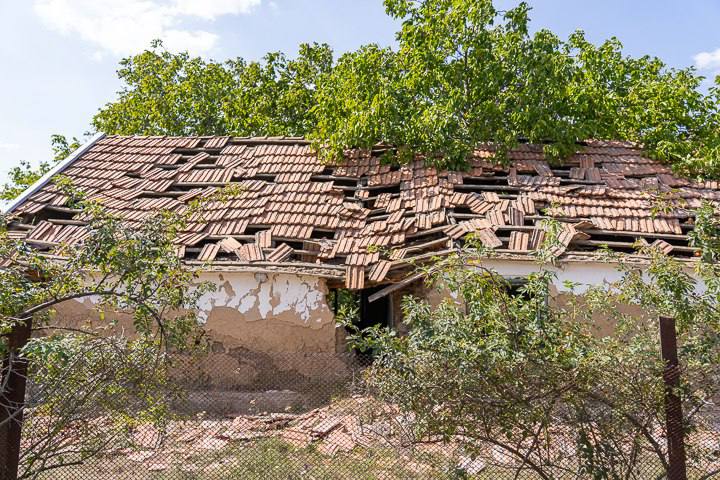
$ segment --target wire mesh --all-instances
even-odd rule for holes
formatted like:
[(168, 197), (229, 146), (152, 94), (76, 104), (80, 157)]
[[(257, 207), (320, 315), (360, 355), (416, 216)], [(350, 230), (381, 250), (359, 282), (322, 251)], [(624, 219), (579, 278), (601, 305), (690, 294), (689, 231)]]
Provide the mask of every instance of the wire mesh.
[[(552, 442), (534, 446), (534, 454), (523, 458), (495, 439), (469, 439), (458, 436), (417, 437), (413, 415), (375, 397), (363, 381), (371, 357), (353, 354), (286, 354), (260, 355), (245, 351), (231, 355), (214, 355), (204, 358), (175, 358), (174, 381), (182, 388), (173, 391), (171, 419), (159, 425), (144, 421), (130, 422), (119, 432), (110, 418), (86, 416), (85, 425), (72, 425), (61, 433), (63, 447), (46, 466), (53, 467), (32, 478), (66, 480), (105, 479), (150, 480), (293, 479), (566, 479), (596, 478), (581, 465), (581, 450), (574, 435), (563, 425), (553, 425), (545, 438)], [(720, 475), (720, 414), (707, 409), (698, 426), (686, 434), (689, 478), (704, 479)], [(628, 448), (636, 458), (625, 479), (665, 478), (665, 469), (650, 440), (664, 449), (663, 430), (659, 428), (651, 431), (651, 438), (636, 438)], [(37, 437), (45, 434), (53, 414), (38, 401), (27, 409), (33, 428), (24, 430), (23, 449), (35, 448)], [(91, 432), (99, 439), (107, 439), (93, 456), (80, 460), (75, 445)], [(520, 451), (529, 445), (515, 445)]]

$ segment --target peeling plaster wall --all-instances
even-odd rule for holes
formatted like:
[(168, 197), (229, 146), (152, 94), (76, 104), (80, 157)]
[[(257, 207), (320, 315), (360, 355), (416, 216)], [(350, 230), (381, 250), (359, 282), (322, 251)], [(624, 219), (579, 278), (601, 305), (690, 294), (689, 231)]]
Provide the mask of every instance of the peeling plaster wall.
[[(328, 385), (342, 382), (351, 372), (356, 358), (344, 348), (344, 330), (336, 327), (333, 313), (326, 300), (328, 290), (325, 279), (311, 276), (275, 273), (228, 272), (200, 274), (200, 281), (209, 281), (217, 286), (216, 292), (206, 293), (200, 300), (198, 316), (204, 324), (211, 342), (211, 351), (206, 358), (191, 360), (181, 372), (194, 389), (215, 391), (266, 390), (318, 391), (317, 385), (321, 384), (324, 391)], [(564, 286), (565, 281), (596, 285), (602, 282), (616, 280), (620, 277), (614, 265), (603, 263), (583, 262), (567, 264), (557, 268), (557, 279), (551, 294), (551, 303), (562, 305), (572, 295)], [(60, 324), (79, 328), (88, 323), (99, 323), (99, 315), (95, 309), (96, 299), (68, 301), (57, 308)], [(405, 331), (400, 308), (402, 296), (409, 294), (428, 299), (435, 306), (450, 294), (446, 290), (426, 287), (422, 282), (416, 282), (392, 294), (394, 326), (401, 334)], [(489, 259), (484, 265), (507, 277), (522, 277), (538, 269), (534, 262)], [(132, 319), (128, 314), (106, 313), (106, 320), (118, 319), (118, 329), (132, 334)], [(594, 321), (600, 335), (609, 334), (613, 327), (602, 314)], [(585, 289), (579, 288), (574, 293), (582, 295)]]
[[(205, 327), (211, 346), (209, 354), (200, 358), (188, 358), (183, 368), (178, 369), (180, 378), (193, 389), (218, 391), (269, 390), (318, 391), (317, 384), (327, 385), (341, 383), (352, 367), (354, 356), (338, 350), (334, 315), (326, 300), (327, 288), (325, 280), (317, 277), (274, 273), (227, 272), (200, 274), (199, 282), (212, 282), (217, 287), (216, 291), (207, 293), (200, 299), (198, 315)], [(73, 300), (57, 306), (57, 324), (78, 328), (89, 325), (102, 326), (96, 307), (98, 299)], [(116, 331), (133, 332), (131, 315), (106, 311), (104, 321), (117, 320)]]
[[(326, 301), (328, 290), (324, 279), (311, 276), (242, 272), (202, 273), (198, 282), (210, 282), (216, 286), (216, 291), (206, 293), (200, 298), (198, 316), (214, 341), (222, 343), (227, 349), (242, 348), (264, 352), (279, 352), (334, 353), (336, 344), (334, 315)], [(99, 315), (95, 310), (98, 298), (67, 301), (57, 309), (59, 319), (62, 324), (76, 327), (88, 322), (97, 323)], [(132, 322), (128, 314), (106, 313), (106, 320), (117, 319), (119, 328), (131, 329)]]
[(201, 299), (199, 315), (212, 339), (221, 343), (227, 348), (241, 347), (263, 352), (298, 352), (335, 353), (335, 325), (334, 316), (326, 301), (327, 287), (324, 280), (317, 277), (286, 274), (246, 273), (204, 273), (199, 280), (212, 282), (219, 287), (217, 291), (205, 294)]

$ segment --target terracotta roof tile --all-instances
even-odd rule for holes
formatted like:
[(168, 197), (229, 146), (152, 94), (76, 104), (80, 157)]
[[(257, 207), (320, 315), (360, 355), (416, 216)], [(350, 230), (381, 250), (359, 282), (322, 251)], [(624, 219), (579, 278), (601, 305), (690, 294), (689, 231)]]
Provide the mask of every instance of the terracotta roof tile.
[(218, 244), (223, 251), (227, 253), (236, 253), (242, 245), (240, 242), (231, 237), (227, 237), (219, 242)]
[(196, 244), (205, 239), (209, 235), (206, 233), (198, 233), (193, 231), (185, 233), (179, 235), (176, 240), (176, 243), (187, 246), (192, 246)]
[(197, 259), (200, 261), (210, 262), (214, 260), (221, 247), (219, 244), (214, 243), (212, 244), (208, 244), (204, 245)]
[(255, 243), (245, 244), (238, 248), (236, 252), (240, 259), (251, 262), (264, 260), (264, 256), (262, 250), (259, 245)]
[(382, 260), (374, 264), (369, 273), (368, 279), (372, 282), (378, 283), (383, 281), (387, 275), (389, 271), (392, 262), (384, 260)]
[(365, 272), (364, 267), (360, 266), (348, 266), (346, 269), (346, 288), (356, 290), (363, 289), (365, 284)]
[(509, 223), (512, 225), (520, 226), (524, 225), (524, 214), (522, 210), (512, 207), (508, 208), (508, 215)]
[(204, 148), (209, 149), (220, 149), (224, 147), (227, 143), (230, 137), (212, 137), (205, 143)]
[(285, 243), (283, 243), (275, 248), (271, 253), (266, 256), (267, 260), (271, 262), (277, 263), (285, 261), (293, 254), (293, 250), (290, 246)]
[(673, 251), (673, 246), (667, 242), (661, 239), (657, 239), (657, 240), (653, 242), (650, 246), (659, 250), (663, 253), (665, 254), (669, 254)]
[(529, 250), (530, 238), (530, 234), (526, 232), (513, 231), (510, 236), (508, 249), (512, 250), (521, 251), (525, 251)]
[(452, 239), (459, 239), (465, 236), (469, 231), (467, 224), (463, 222), (459, 223), (450, 227), (445, 230), (446, 235)]
[(255, 234), (255, 238), (256, 238), (255, 242), (262, 248), (270, 248), (272, 243), (272, 235), (270, 230), (263, 230), (265, 231), (260, 231)]
[[(185, 254), (208, 262), (221, 252), (238, 254), (247, 261), (257, 261), (275, 240), (304, 243), (300, 261), (346, 263), (353, 268), (351, 285), (365, 285), (365, 277), (358, 268), (369, 268), (368, 282), (382, 282), (387, 265), (379, 253), (367, 249), (379, 245), (392, 262), (404, 258), (406, 242), (413, 241), (413, 252), (447, 249), (447, 244), (475, 231), (483, 244), (502, 249), (504, 244), (492, 230), (501, 227), (509, 249), (518, 252), (537, 250), (545, 238), (541, 220), (553, 215), (566, 223), (573, 218), (578, 228), (564, 226), (557, 254), (576, 248), (574, 241), (588, 235), (579, 231), (582, 224), (603, 231), (604, 237), (618, 231), (617, 243), (631, 245), (634, 237), (652, 240), (673, 234), (673, 246), (691, 228), (693, 213), (703, 199), (720, 202), (720, 182), (693, 182), (674, 176), (670, 169), (643, 155), (635, 145), (619, 142), (590, 142), (560, 164), (550, 164), (544, 159), (542, 146), (524, 144), (510, 152), (511, 169), (492, 162), (495, 147), (484, 144), (474, 152), (468, 172), (441, 171), (423, 164), (422, 158), (398, 168), (383, 164), (375, 153), (365, 150), (349, 151), (346, 160), (339, 165), (324, 165), (303, 139), (216, 137), (106, 137), (97, 142), (64, 171), (76, 185), (130, 225), (138, 225), (162, 208), (182, 212), (192, 200), (209, 197), (231, 181), (241, 192), (231, 198), (208, 201), (177, 241), (185, 247), (203, 246), (181, 250)], [(82, 225), (56, 225), (46, 219), (64, 219), (68, 199), (50, 183), (36, 192), (15, 210), (25, 224), (36, 224), (26, 235), (39, 245), (83, 240), (86, 231)], [(293, 262), (293, 249), (285, 243), (267, 253), (268, 262)], [(654, 199), (658, 192), (670, 197), (671, 208), (656, 215)], [(249, 228), (255, 233), (255, 242), (242, 244), (231, 237), (244, 235)], [(671, 248), (672, 255), (688, 255), (689, 249)], [(665, 252), (667, 245), (656, 243)]]
[(478, 238), (485, 247), (490, 248), (498, 248), (502, 246), (502, 242), (500, 240), (491, 229), (487, 228), (476, 231), (474, 235)]

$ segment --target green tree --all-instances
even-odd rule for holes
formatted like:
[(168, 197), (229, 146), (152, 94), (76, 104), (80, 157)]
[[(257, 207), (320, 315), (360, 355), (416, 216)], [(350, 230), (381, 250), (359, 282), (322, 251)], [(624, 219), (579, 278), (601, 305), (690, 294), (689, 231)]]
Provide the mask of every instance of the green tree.
[(522, 141), (543, 142), (550, 157), (561, 157), (575, 150), (579, 141), (593, 138), (639, 142), (653, 155), (674, 165), (684, 175), (720, 176), (720, 95), (715, 87), (705, 94), (698, 90), (702, 79), (693, 69), (672, 69), (657, 58), (646, 56), (635, 58), (623, 54), (621, 42), (614, 38), (595, 46), (579, 30), (565, 40), (545, 29), (530, 33), (529, 7), (524, 3), (503, 12), (496, 9), (491, 0), (384, 0), (387, 13), (401, 23), (396, 48), (365, 45), (334, 60), (328, 45), (302, 44), (296, 57), (291, 59), (279, 52), (270, 53), (257, 63), (240, 58), (222, 63), (166, 52), (157, 41), (148, 51), (123, 60), (118, 74), (124, 85), (117, 100), (104, 106), (93, 119), (93, 128), (112, 134), (157, 134), (302, 135), (310, 138), (327, 159), (338, 159), (348, 147), (370, 147), (380, 142), (396, 148), (400, 161), (419, 154), (441, 165), (463, 167), (468, 153), (480, 142), (495, 142), (501, 162), (508, 150)]
[(12, 200), (16, 198), (52, 168), (54, 165), (68, 157), (73, 151), (80, 147), (80, 143), (78, 139), (73, 137), (72, 141), (68, 141), (66, 136), (56, 134), (51, 136), (51, 145), (53, 152), (53, 159), (48, 162), (41, 162), (36, 169), (28, 161), (22, 161), (19, 166), (12, 168), (8, 174), (9, 181), (0, 190), (0, 200)]
[[(366, 374), (369, 388), (383, 401), (400, 409), (389, 414), (411, 420), (405, 426), (418, 444), (435, 440), (457, 442), (465, 452), (493, 465), (493, 449), (512, 459), (499, 467), (515, 470), (516, 476), (528, 470), (545, 479), (572, 477), (602, 479), (647, 478), (649, 465), (667, 466), (665, 443), (663, 363), (659, 351), (658, 316), (670, 316), (677, 320), (680, 349), (681, 383), (686, 432), (697, 432), (704, 424), (703, 415), (712, 410), (719, 387), (717, 377), (720, 354), (720, 274), (716, 261), (720, 229), (714, 208), (705, 205), (698, 215), (698, 229), (693, 241), (704, 253), (693, 272), (684, 261), (669, 257), (649, 246), (638, 252), (648, 260), (644, 265), (614, 254), (607, 258), (620, 266), (621, 280), (601, 286), (565, 285), (578, 294), (565, 301), (549, 300), (551, 285), (558, 281), (541, 253), (537, 270), (517, 292), (498, 273), (483, 267), (483, 260), (493, 253), (472, 243), (459, 253), (424, 267), (429, 282), (450, 296), (436, 308), (420, 298), (406, 297), (403, 303), (404, 320), (410, 328), (404, 337), (381, 326), (353, 334), (352, 345), (375, 352), (376, 360)], [(688, 459), (698, 478), (712, 478), (712, 443), (704, 444), (688, 441)], [(598, 319), (605, 316), (614, 330), (608, 335), (597, 332)]]
[(332, 67), (332, 52), (326, 44), (301, 44), (297, 58), (290, 59), (281, 52), (268, 53), (260, 62), (249, 62), (241, 58), (222, 63), (190, 57), (187, 53), (173, 54), (163, 49), (161, 42), (155, 41), (150, 50), (123, 60), (117, 76), (125, 83), (116, 100), (104, 106), (93, 118), (93, 128), (109, 134), (169, 135), (304, 135), (314, 126), (312, 110), (318, 81)]
[[(160, 424), (168, 418), (168, 351), (192, 348), (202, 335), (195, 316), (198, 298), (211, 286), (197, 282), (195, 273), (183, 265), (177, 254), (176, 235), (184, 228), (189, 217), (198, 211), (194, 206), (183, 213), (159, 212), (138, 228), (129, 226), (103, 209), (100, 204), (84, 198), (62, 178), (55, 185), (71, 197), (71, 204), (86, 227), (87, 235), (72, 242), (49, 247), (13, 238), (4, 228), (13, 218), (4, 218), (0, 238), (0, 283), (0, 355), (3, 359), (0, 387), (0, 469), (7, 468), (2, 478), (14, 478), (19, 463), (20, 478), (35, 478), (40, 472), (84, 461), (111, 443), (116, 444), (137, 421), (149, 421)], [(55, 320), (53, 309), (65, 301), (93, 299), (100, 317), (99, 325), (78, 329), (69, 329)], [(136, 335), (132, 338), (108, 334), (115, 321), (105, 320), (105, 313), (130, 315)], [(24, 410), (26, 381), (33, 385), (31, 399), (42, 401), (38, 408)], [(22, 426), (31, 447), (18, 451)], [(83, 431), (84, 435), (68, 435), (69, 430)]]
[[(596, 46), (587, 41), (580, 30), (564, 40), (544, 28), (531, 35), (529, 31), (529, 7), (524, 3), (506, 11), (498, 11), (491, 0), (385, 0), (387, 13), (401, 22), (397, 50), (371, 46), (343, 55), (318, 95), (318, 127), (311, 134), (319, 148), (325, 148), (327, 155), (336, 159), (349, 145), (368, 147), (380, 142), (397, 147), (401, 157), (420, 153), (443, 164), (462, 167), (469, 152), (482, 142), (495, 142), (500, 161), (508, 150), (522, 141), (546, 143), (546, 152), (552, 157), (563, 157), (577, 148), (577, 141), (593, 138), (638, 141), (652, 154), (677, 164), (687, 173), (716, 173), (717, 156), (704, 143), (718, 136), (717, 121), (711, 125), (709, 120), (717, 111), (717, 94), (704, 95), (697, 89), (702, 79), (691, 69), (677, 70), (666, 67), (660, 59), (648, 57), (634, 58), (623, 55), (621, 43), (615, 38)], [(704, 159), (694, 166), (688, 159), (692, 152)]]

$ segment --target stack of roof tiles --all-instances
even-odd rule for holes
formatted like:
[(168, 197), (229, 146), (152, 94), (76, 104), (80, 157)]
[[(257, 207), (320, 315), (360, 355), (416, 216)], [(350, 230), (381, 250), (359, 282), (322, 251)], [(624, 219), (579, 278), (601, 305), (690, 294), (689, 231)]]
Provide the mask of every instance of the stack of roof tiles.
[[(695, 183), (673, 176), (668, 168), (646, 157), (630, 144), (615, 142), (590, 142), (578, 146), (578, 152), (558, 165), (547, 163), (539, 145), (522, 145), (510, 153), (509, 167), (493, 163), (493, 146), (483, 146), (473, 154), (468, 171), (440, 171), (419, 161), (399, 167), (383, 163), (381, 152), (352, 150), (341, 165), (322, 164), (307, 142), (299, 138), (174, 137), (133, 137), (111, 136), (102, 138), (67, 165), (62, 174), (129, 224), (139, 224), (159, 209), (180, 210), (196, 198), (213, 198), (213, 193), (230, 184), (238, 186), (231, 196), (206, 202), (204, 211), (178, 239), (180, 253), (189, 262), (211, 262), (215, 265), (275, 268), (292, 267), (296, 270), (344, 278), (349, 289), (382, 282), (393, 272), (403, 268), (409, 260), (453, 249), (471, 232), (485, 245), (507, 255), (524, 255), (538, 248), (544, 238), (543, 220), (551, 216), (561, 222), (561, 232), (553, 253), (559, 256), (591, 251), (602, 245), (629, 252), (637, 241), (653, 243), (669, 253), (691, 257), (695, 251), (687, 244), (687, 231), (692, 229), (693, 211), (703, 200), (720, 200), (720, 185), (716, 182)], [(84, 227), (79, 213), (65, 206), (68, 200), (51, 182), (34, 192), (13, 211), (19, 217), (11, 228), (41, 248), (84, 239)]]

